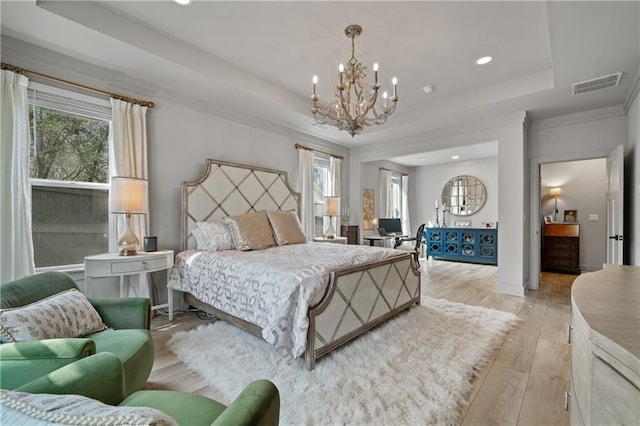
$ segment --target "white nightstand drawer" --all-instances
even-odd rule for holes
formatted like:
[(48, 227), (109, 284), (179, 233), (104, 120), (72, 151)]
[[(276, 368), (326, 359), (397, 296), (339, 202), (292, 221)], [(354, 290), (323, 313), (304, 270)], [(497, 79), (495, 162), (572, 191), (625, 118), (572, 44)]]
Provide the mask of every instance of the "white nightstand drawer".
[(167, 259), (148, 259), (150, 260), (145, 260), (142, 262), (145, 270), (165, 269), (171, 266), (172, 265), (168, 264)]
[(145, 270), (144, 261), (128, 261), (124, 262), (111, 262), (111, 274), (117, 274), (130, 273), (137, 272)]

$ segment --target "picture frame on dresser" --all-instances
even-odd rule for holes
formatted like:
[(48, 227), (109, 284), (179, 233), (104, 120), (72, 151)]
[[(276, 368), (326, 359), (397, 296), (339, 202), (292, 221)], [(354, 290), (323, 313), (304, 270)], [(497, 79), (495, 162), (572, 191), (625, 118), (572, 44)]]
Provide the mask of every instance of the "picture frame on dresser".
[(545, 215), (544, 218), (544, 222), (545, 224), (549, 224), (553, 223), (553, 216), (551, 215)]
[(563, 219), (564, 217), (564, 222), (576, 222), (577, 220), (577, 210), (564, 210)]

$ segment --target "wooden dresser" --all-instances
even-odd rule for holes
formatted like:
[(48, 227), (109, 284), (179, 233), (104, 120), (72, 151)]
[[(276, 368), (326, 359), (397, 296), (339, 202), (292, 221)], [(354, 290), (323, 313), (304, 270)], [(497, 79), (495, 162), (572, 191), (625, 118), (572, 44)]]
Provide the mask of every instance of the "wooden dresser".
[(580, 274), (580, 254), (579, 238), (580, 232), (578, 223), (553, 223), (544, 225), (543, 233), (542, 256), (542, 271), (571, 273), (572, 274)]
[(341, 236), (347, 237), (347, 244), (355, 245), (359, 244), (359, 225), (341, 225)]
[(572, 350), (570, 411), (572, 425), (640, 425), (640, 266), (605, 265), (603, 270), (583, 274), (574, 281), (571, 294), (572, 320), (571, 342)]

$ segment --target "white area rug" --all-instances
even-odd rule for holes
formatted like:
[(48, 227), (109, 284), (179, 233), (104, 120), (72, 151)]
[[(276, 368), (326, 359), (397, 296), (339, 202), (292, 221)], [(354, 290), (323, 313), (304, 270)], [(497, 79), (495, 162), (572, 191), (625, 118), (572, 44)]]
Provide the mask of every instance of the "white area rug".
[(305, 370), (303, 358), (289, 364), (275, 353), (266, 342), (221, 321), (200, 326), (194, 330), (177, 332), (167, 343), (168, 347), (189, 367), (205, 379), (207, 383), (220, 392), (217, 398), (225, 403), (232, 401), (249, 382), (264, 377), (275, 383), (281, 394), (281, 425), (333, 425), (342, 424), (365, 425), (453, 425), (458, 423), (461, 409), (466, 404), (473, 377), (502, 343), (505, 334), (519, 321), (514, 314), (423, 297), (423, 305), (415, 307), (319, 360), (314, 371)]

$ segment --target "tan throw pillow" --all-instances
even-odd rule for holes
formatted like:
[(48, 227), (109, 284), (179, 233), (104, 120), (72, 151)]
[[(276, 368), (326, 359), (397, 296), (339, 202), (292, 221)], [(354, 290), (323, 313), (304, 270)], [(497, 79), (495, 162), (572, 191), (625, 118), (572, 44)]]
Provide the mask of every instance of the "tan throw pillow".
[(28, 305), (17, 308), (4, 309), (0, 310), (0, 339), (4, 342), (15, 342), (39, 340), (55, 338), (63, 338), (82, 337), (92, 333), (102, 331), (108, 328), (103, 322), (99, 314), (82, 293), (76, 289), (70, 289)]
[(267, 211), (267, 215), (270, 223), (273, 230), (273, 234), (278, 245), (282, 245), (304, 243), (306, 242), (306, 238), (300, 222), (296, 213), (292, 211)]
[(237, 250), (245, 251), (262, 249), (276, 245), (275, 241), (272, 234), (272, 229), (265, 211), (259, 211), (261, 212), (243, 214), (224, 218), (225, 222), (228, 226), (232, 236), (233, 244)]
[(113, 406), (79, 395), (35, 394), (4, 390), (0, 390), (0, 424), (27, 425), (34, 426), (58, 424), (71, 425), (148, 425), (152, 426), (177, 425), (176, 421), (171, 417), (156, 409), (145, 407), (123, 407)]

